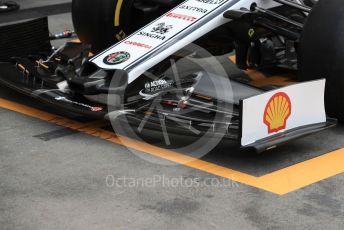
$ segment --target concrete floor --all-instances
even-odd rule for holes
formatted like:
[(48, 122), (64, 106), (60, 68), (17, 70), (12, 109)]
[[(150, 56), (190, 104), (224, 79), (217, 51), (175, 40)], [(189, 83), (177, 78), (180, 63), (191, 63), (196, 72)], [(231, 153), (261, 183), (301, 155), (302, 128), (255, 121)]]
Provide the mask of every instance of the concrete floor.
[[(184, 166), (165, 166), (148, 162), (135, 155), (124, 147), (81, 133), (65, 133), (47, 141), (40, 137), (62, 131), (62, 127), (6, 110), (0, 109), (0, 155), (0, 229), (129, 229), (340, 229), (343, 224), (344, 206), (344, 175), (339, 175), (285, 195), (280, 196)], [(231, 154), (227, 152), (210, 153), (208, 157), (224, 163), (231, 164), (244, 171), (251, 165), (257, 170), (268, 171), (276, 167), (276, 162), (272, 161), (268, 164), (269, 159), (278, 157), (284, 163), (294, 161), (277, 152), (258, 156), (250, 155)], [(26, 104), (28, 99), (1, 87), (1, 96)], [(217, 186), (201, 183), (212, 179), (218, 181)], [(156, 183), (151, 184), (142, 182), (142, 180), (157, 179)], [(42, 107), (39, 103), (30, 101), (30, 106)], [(190, 181), (199, 182), (202, 186), (189, 185)], [(293, 151), (292, 147), (285, 146), (284, 152)], [(43, 107), (47, 112), (51, 109)]]
[(71, 3), (71, 0), (53, 0), (55, 1), (49, 0), (16, 0), (14, 1), (21, 5), (21, 10), (35, 8), (45, 6), (49, 6), (58, 4)]
[[(78, 132), (68, 132), (65, 128), (0, 108), (0, 230), (23, 229), (27, 230), (50, 229), (273, 229), (342, 229), (344, 212), (344, 175), (340, 174), (312, 185), (281, 196), (181, 165), (167, 166), (151, 163), (142, 159), (124, 147)], [(274, 151), (259, 156), (243, 152), (231, 145), (220, 146), (206, 156), (204, 160), (254, 175), (262, 175), (315, 157), (344, 146), (343, 136), (344, 127), (340, 126), (313, 136), (298, 140)], [(0, 86), (0, 97), (54, 113), (58, 111)], [(50, 17), (51, 32), (58, 32), (71, 27), (69, 14)], [(219, 182), (218, 186), (201, 183), (212, 179)], [(141, 182), (151, 179), (160, 179), (154, 184)], [(196, 182), (202, 186), (188, 185), (190, 181)]]
[[(71, 6), (71, 0), (14, 0), (20, 5), (20, 9), (17, 11), (2, 13), (0, 13), (0, 25), (3, 23), (7, 23), (21, 20), (25, 20), (31, 18), (43, 17), (45, 16), (65, 13), (70, 12)], [(5, 2), (7, 0), (2, 0)]]

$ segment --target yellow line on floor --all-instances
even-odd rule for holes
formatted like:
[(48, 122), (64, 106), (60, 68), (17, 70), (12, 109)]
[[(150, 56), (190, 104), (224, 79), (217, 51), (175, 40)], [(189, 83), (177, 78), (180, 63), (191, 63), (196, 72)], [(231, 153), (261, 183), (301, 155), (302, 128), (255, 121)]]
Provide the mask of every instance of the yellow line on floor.
[(344, 149), (341, 149), (334, 151), (312, 159), (305, 161), (283, 169), (274, 172), (263, 176), (259, 178), (261, 184), (266, 190), (273, 191), (278, 194), (284, 194), (304, 187), (344, 172)]
[(331, 177), (344, 172), (344, 149), (338, 150), (274, 172), (260, 177), (257, 177), (221, 166), (191, 157), (184, 154), (178, 153), (125, 137), (119, 136), (112, 132), (100, 129), (104, 123), (98, 121), (87, 123), (83, 123), (49, 113), (20, 104), (0, 98), (0, 107), (32, 117), (76, 130), (108, 141), (113, 143), (118, 144), (161, 158), (168, 160), (215, 175), (222, 177), (241, 183), (268, 191), (279, 195), (283, 195), (312, 184), (324, 179)]
[[(251, 80), (250, 84), (256, 87), (262, 87), (270, 85), (282, 86), (286, 86), (295, 83), (295, 81), (289, 76), (276, 75), (270, 76), (269, 77), (257, 70), (253, 69), (242, 70)], [(228, 57), (231, 62), (235, 63), (236, 61), (236, 57), (237, 56), (233, 55)]]

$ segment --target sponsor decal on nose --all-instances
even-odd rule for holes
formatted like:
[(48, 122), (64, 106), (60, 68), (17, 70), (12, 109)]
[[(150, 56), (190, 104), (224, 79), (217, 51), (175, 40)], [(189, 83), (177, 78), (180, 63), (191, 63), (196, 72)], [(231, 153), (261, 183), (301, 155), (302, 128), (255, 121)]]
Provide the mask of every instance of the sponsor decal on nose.
[(114, 65), (122, 63), (130, 59), (130, 54), (128, 52), (120, 51), (121, 52), (116, 52), (108, 55), (104, 58), (103, 62), (109, 65)]

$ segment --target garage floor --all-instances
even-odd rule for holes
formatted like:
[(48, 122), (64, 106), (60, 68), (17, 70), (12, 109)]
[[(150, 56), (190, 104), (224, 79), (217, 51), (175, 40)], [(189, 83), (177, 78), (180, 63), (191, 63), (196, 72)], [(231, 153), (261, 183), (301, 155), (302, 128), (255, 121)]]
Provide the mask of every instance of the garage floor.
[[(73, 114), (62, 113), (1, 86), (0, 95), (0, 229), (182, 229), (342, 229), (344, 209), (344, 154), (343, 125), (338, 127), (294, 142), (264, 154), (258, 155), (240, 150), (233, 143), (224, 143), (201, 159), (193, 161), (185, 161), (186, 156), (192, 159), (192, 153), (175, 153), (156, 147), (149, 147), (137, 141), (121, 142), (105, 130), (106, 124), (99, 121), (94, 122)], [(71, 28), (70, 14), (61, 14), (50, 17), (51, 33)], [(159, 165), (143, 160), (147, 157), (161, 160)], [(133, 154), (131, 149), (141, 150)], [(84, 129), (76, 126), (83, 123)]]

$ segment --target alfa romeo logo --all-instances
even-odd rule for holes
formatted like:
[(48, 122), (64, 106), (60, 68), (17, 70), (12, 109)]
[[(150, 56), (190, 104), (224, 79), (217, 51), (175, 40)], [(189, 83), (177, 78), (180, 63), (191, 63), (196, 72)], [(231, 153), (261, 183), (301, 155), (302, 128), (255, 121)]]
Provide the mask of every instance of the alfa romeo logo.
[(124, 62), (130, 59), (130, 54), (128, 52), (120, 51), (122, 52), (118, 52), (107, 55), (103, 60), (105, 64), (112, 65), (116, 65)]

